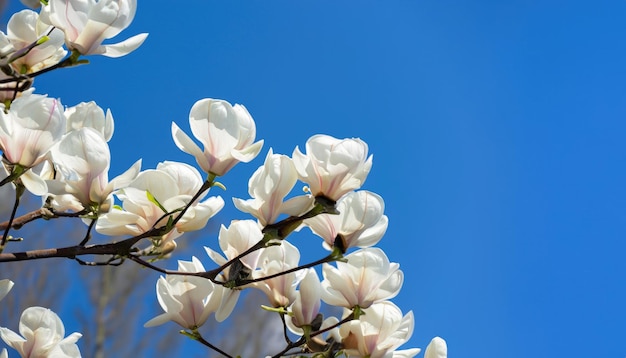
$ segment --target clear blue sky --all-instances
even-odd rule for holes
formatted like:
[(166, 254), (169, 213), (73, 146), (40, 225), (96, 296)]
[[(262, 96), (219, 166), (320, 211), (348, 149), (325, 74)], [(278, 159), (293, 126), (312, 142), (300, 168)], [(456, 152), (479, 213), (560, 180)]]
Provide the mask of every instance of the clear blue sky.
[[(262, 161), (268, 149), (287, 154), (313, 134), (324, 133), (339, 137), (360, 137), (369, 144), (375, 165), (364, 187), (384, 197), (390, 226), (380, 245), (405, 272), (405, 286), (394, 302), (415, 314), (416, 326), (413, 338), (405, 347), (424, 347), (435, 334), (448, 340), (450, 357), (476, 358), (575, 357), (626, 357), (626, 140), (626, 1), (528, 0), (489, 1), (433, 0), (374, 1), (232, 0), (140, 1), (134, 24), (114, 41), (142, 32), (151, 33), (142, 48), (121, 59), (92, 58), (92, 65), (50, 73), (35, 82), (36, 91), (59, 97), (66, 106), (92, 99), (113, 111), (117, 126), (111, 143), (114, 177), (140, 157), (147, 169), (164, 160), (193, 161), (175, 147), (170, 135), (171, 120), (186, 128), (189, 109), (195, 101), (208, 96), (244, 104), (256, 120), (259, 138), (266, 139), (263, 153), (250, 165), (237, 167), (224, 181), (232, 194), (246, 198), (246, 179)], [(227, 218), (247, 218), (234, 210), (225, 194)]]

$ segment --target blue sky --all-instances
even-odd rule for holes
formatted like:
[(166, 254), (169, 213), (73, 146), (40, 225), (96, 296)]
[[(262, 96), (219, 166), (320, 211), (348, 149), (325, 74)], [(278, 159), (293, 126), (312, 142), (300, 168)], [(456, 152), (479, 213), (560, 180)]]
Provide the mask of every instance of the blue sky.
[[(413, 338), (405, 347), (424, 347), (435, 334), (447, 339), (451, 357), (626, 357), (624, 337), (626, 330), (626, 241), (626, 140), (626, 1), (463, 1), (459, 0), (349, 1), (238, 0), (226, 1), (190, 0), (183, 2), (140, 0), (135, 22), (114, 41), (142, 32), (151, 33), (142, 48), (121, 59), (93, 58), (91, 65), (54, 72), (35, 80), (36, 91), (60, 98), (66, 106), (90, 99), (112, 110), (117, 125), (111, 144), (113, 161), (111, 176), (119, 174), (140, 157), (147, 169), (164, 160), (194, 161), (175, 147), (170, 135), (171, 120), (185, 128), (192, 103), (207, 96), (244, 104), (256, 120), (259, 138), (266, 140), (262, 154), (251, 165), (240, 165), (223, 180), (232, 196), (246, 197), (248, 176), (260, 165), (268, 149), (287, 154), (313, 134), (323, 133), (339, 137), (360, 137), (368, 143), (375, 162), (364, 188), (384, 196), (390, 227), (379, 245), (405, 271), (405, 285), (395, 302), (405, 311), (414, 310), (416, 324)], [(246, 218), (229, 204), (222, 219)]]

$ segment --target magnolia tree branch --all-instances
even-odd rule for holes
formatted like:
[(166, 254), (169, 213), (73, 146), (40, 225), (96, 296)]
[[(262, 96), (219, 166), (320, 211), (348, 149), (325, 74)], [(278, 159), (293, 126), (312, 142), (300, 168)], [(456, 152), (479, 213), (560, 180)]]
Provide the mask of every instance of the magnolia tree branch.
[(74, 213), (57, 212), (50, 208), (43, 207), (14, 218), (12, 222), (10, 220), (0, 223), (0, 230), (4, 230), (10, 226), (13, 230), (18, 230), (26, 224), (39, 219), (45, 219), (43, 220), (54, 219), (64, 217), (80, 217), (83, 215), (88, 214), (86, 210)]

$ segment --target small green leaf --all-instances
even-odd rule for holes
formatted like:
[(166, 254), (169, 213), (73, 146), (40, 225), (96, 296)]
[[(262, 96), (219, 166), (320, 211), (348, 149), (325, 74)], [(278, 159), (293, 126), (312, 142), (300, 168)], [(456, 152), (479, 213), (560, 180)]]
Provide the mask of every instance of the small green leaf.
[(151, 191), (146, 191), (146, 193), (148, 200), (157, 206), (165, 213), (169, 212), (158, 202), (158, 200), (149, 192)]

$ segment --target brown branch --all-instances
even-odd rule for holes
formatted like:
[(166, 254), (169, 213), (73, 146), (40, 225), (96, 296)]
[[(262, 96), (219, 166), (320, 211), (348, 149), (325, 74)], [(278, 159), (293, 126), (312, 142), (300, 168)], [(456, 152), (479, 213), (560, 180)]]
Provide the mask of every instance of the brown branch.
[[(24, 226), (26, 224), (35, 220), (44, 218), (47, 219), (53, 219), (63, 217), (78, 217), (86, 213), (85, 211), (74, 213), (61, 213), (52, 211), (43, 207), (32, 211), (15, 218), (11, 226), (12, 229), (17, 230)], [(7, 221), (0, 223), (0, 230), (6, 229), (9, 224), (9, 219)]]

